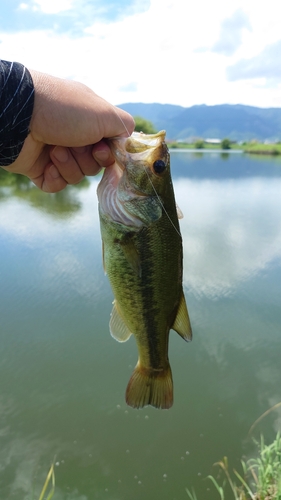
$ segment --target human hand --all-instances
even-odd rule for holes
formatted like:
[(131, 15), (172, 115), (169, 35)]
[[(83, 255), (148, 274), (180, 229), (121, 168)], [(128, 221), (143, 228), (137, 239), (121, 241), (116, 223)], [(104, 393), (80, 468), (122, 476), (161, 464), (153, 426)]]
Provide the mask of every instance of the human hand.
[(114, 160), (109, 147), (103, 139), (113, 137), (130, 135), (134, 129), (134, 122), (132, 117), (124, 111), (115, 107), (94, 93), (91, 89), (80, 83), (73, 81), (61, 79), (30, 70), (35, 88), (35, 96), (34, 107), (30, 125), (30, 132), (26, 139), (18, 158), (5, 170), (25, 175), (31, 179), (37, 187), (46, 192), (57, 192), (65, 188), (67, 184), (75, 184), (81, 181), (85, 175), (95, 175), (102, 167), (106, 167), (112, 164)]

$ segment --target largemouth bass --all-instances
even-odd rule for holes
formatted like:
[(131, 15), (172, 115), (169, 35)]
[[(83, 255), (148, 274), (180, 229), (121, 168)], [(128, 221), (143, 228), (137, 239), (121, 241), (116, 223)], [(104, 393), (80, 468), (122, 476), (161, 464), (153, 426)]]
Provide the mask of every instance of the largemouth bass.
[(165, 131), (149, 135), (134, 132), (129, 138), (110, 139), (109, 144), (116, 160), (114, 164), (105, 170), (97, 191), (99, 202), (99, 210), (103, 250), (104, 268), (108, 276), (115, 298), (110, 320), (110, 333), (119, 342), (127, 341), (132, 333), (136, 339), (139, 355), (139, 359), (126, 390), (126, 403), (136, 409), (148, 405), (168, 409), (173, 405), (173, 386), (171, 370), (168, 357), (168, 345), (170, 328), (174, 330), (186, 340), (191, 340), (192, 336), (190, 323), (182, 286), (182, 243), (170, 171), (170, 161), (168, 149), (165, 142)]

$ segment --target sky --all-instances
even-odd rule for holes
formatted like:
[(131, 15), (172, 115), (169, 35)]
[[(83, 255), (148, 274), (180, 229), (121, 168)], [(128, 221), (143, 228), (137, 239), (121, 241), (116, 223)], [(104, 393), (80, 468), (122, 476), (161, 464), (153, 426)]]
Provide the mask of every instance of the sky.
[(242, 104), (263, 107), (281, 107), (281, 36), (280, 21), (281, 7), (280, 0), (269, 0), (265, 3), (253, 0), (35, 0), (1, 0), (0, 23), (0, 57), (5, 60), (21, 62), (28, 67), (63, 78), (78, 80), (115, 105), (129, 102), (164, 103), (180, 105), (186, 107), (203, 104)]

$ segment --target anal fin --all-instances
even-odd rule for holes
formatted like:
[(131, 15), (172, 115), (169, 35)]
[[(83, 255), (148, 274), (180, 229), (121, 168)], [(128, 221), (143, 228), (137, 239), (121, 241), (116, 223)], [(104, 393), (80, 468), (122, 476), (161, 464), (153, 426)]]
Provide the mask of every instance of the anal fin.
[(176, 331), (184, 340), (188, 341), (192, 340), (192, 331), (190, 322), (187, 308), (185, 298), (183, 292), (182, 293), (177, 313), (176, 318), (173, 325), (172, 324), (172, 329)]

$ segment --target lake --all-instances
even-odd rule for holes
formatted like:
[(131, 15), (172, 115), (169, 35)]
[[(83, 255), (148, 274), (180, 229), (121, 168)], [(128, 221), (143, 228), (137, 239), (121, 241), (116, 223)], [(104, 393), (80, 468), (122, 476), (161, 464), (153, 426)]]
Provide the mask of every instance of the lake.
[[(189, 500), (185, 488), (195, 488), (198, 500), (214, 500), (220, 498), (211, 481), (205, 478), (210, 474), (217, 476), (218, 469), (212, 465), (227, 455), (231, 469), (239, 467), (240, 459), (256, 453), (249, 433), (250, 426), (267, 410), (281, 400), (281, 160), (277, 157), (257, 157), (240, 154), (181, 152), (171, 152), (172, 173), (177, 202), (185, 217), (180, 221), (184, 248), (184, 288), (194, 334), (193, 342), (187, 343), (171, 330), (169, 352), (174, 382), (174, 406), (168, 411), (147, 408), (135, 410), (126, 406), (124, 395), (127, 384), (137, 360), (137, 351), (134, 338), (121, 345), (110, 336), (108, 326), (113, 297), (102, 267), (101, 248), (96, 191), (99, 178), (89, 179), (77, 187), (70, 187), (56, 195), (44, 194), (20, 177), (0, 172), (0, 319), (0, 382), (0, 498), (18, 500), (38, 499), (51, 463), (55, 462), (56, 488), (54, 500), (88, 500), (97, 499), (120, 500)], [(270, 441), (281, 428), (281, 411), (273, 411), (254, 428), (253, 436), (258, 438), (261, 432)]]

